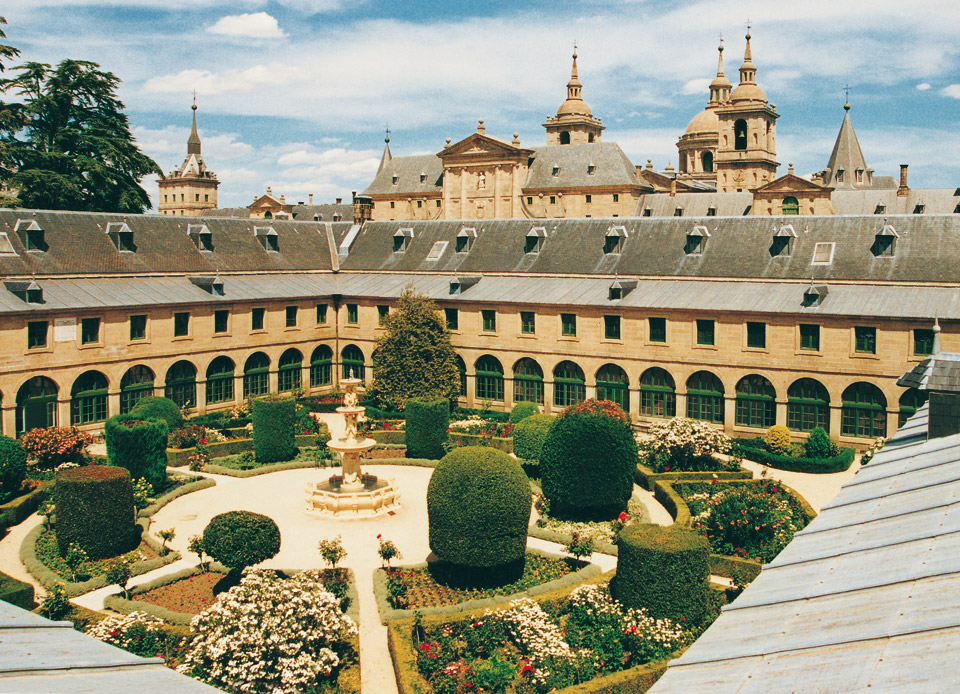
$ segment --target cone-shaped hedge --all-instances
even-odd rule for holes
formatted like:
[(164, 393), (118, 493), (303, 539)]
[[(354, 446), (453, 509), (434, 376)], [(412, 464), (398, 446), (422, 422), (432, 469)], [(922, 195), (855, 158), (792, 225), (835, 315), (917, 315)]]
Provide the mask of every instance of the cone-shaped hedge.
[(279, 528), (272, 519), (264, 515), (248, 511), (231, 511), (214, 516), (203, 531), (203, 550), (212, 558), (234, 571), (240, 571), (244, 568), (258, 564), (276, 555), (280, 551), (281, 539)]
[(297, 452), (295, 437), (296, 404), (294, 398), (288, 396), (268, 395), (253, 400), (252, 407), (253, 441), (256, 461), (261, 464), (290, 460)]
[(430, 550), (441, 560), (465, 567), (490, 568), (522, 560), (525, 555), (526, 537), (531, 510), (532, 496), (529, 481), (518, 461), (494, 448), (470, 446), (455, 448), (440, 460), (431, 477), (427, 492), (427, 500)]
[(128, 413), (144, 419), (161, 419), (166, 422), (169, 432), (183, 427), (183, 419), (180, 409), (173, 400), (165, 397), (155, 396), (147, 396), (140, 399)]
[(445, 399), (425, 400), (410, 397), (405, 403), (405, 440), (407, 457), (440, 460), (444, 455), (443, 443), (447, 440), (447, 431), (449, 424), (449, 401)]
[(71, 543), (76, 543), (87, 552), (90, 560), (117, 556), (133, 549), (140, 541), (134, 522), (135, 517), (132, 484), (128, 471), (120, 467), (108, 466), (83, 466), (64, 470), (58, 473), (55, 485), (56, 513), (55, 531), (59, 552), (63, 555)]
[(145, 419), (133, 414), (115, 415), (105, 421), (104, 431), (107, 453), (110, 464), (128, 470), (133, 481), (144, 477), (157, 493), (166, 486), (166, 469), (167, 463), (166, 450), (168, 431), (166, 422), (160, 419)]
[(682, 616), (688, 624), (699, 624), (711, 607), (709, 581), (710, 567), (709, 563), (710, 547), (706, 538), (689, 530), (674, 526), (664, 527), (651, 524), (635, 524), (622, 530), (618, 536), (618, 557), (616, 574), (610, 584), (611, 594), (624, 605), (634, 608), (646, 608), (654, 618), (668, 618), (678, 622)]

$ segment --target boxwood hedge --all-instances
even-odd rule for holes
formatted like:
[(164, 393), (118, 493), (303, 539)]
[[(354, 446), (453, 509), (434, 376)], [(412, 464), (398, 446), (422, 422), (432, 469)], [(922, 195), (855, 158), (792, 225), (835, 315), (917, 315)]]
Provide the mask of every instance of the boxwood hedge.
[(258, 564), (276, 555), (280, 551), (281, 539), (279, 528), (272, 519), (264, 515), (248, 511), (231, 511), (214, 516), (203, 531), (203, 548), (208, 555), (230, 569), (239, 572), (244, 568)]
[(263, 464), (289, 460), (295, 456), (297, 451), (295, 439), (294, 424), (296, 417), (296, 403), (293, 397), (277, 395), (268, 395), (252, 400), (252, 411), (254, 455), (258, 463)]
[(182, 427), (184, 421), (179, 408), (173, 400), (158, 396), (146, 396), (139, 400), (129, 413), (144, 419), (161, 419), (166, 422), (169, 431), (174, 431)]
[(518, 401), (513, 407), (509, 416), (509, 421), (514, 424), (519, 422), (526, 418), (540, 413), (540, 409), (538, 404), (530, 401)]
[(134, 527), (135, 519), (132, 485), (128, 471), (120, 467), (106, 466), (85, 466), (66, 469), (58, 473), (55, 485), (56, 513), (55, 532), (59, 550), (62, 556), (71, 543), (76, 543), (86, 551), (91, 560), (117, 556), (133, 549), (139, 543), (139, 534)]
[(0, 435), (0, 503), (4, 503), (18, 494), (26, 474), (26, 463), (27, 455), (20, 442), (9, 437)]
[(166, 422), (161, 419), (145, 419), (133, 414), (115, 415), (105, 421), (104, 429), (107, 455), (110, 464), (128, 470), (133, 481), (144, 477), (156, 492), (162, 491), (166, 483), (166, 473), (167, 459), (166, 450), (168, 431)]
[(847, 470), (855, 459), (855, 449), (842, 447), (839, 454), (833, 457), (824, 459), (810, 458), (797, 458), (771, 453), (764, 448), (764, 441), (760, 438), (736, 438), (732, 440), (731, 454), (771, 467), (787, 471), (818, 474), (828, 474), (840, 472)]
[(444, 455), (443, 443), (447, 440), (447, 430), (449, 426), (449, 401), (445, 399), (429, 400), (410, 398), (405, 403), (405, 441), (407, 448), (407, 453), (410, 457), (434, 459), (441, 459)]
[(552, 425), (556, 418), (552, 415), (544, 414), (535, 414), (521, 420), (513, 429), (513, 444), (514, 452), (518, 458), (536, 461), (540, 460), (543, 444)]

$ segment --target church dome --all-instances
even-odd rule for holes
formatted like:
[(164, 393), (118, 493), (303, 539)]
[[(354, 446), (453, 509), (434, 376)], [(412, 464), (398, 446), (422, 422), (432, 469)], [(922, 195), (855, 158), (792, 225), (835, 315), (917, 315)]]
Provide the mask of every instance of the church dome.
[(716, 109), (708, 108), (694, 116), (685, 130), (685, 134), (711, 133), (716, 134), (719, 132), (719, 119), (716, 113)]
[(733, 102), (753, 100), (766, 103), (767, 99), (764, 91), (755, 83), (741, 83), (731, 92), (730, 99)]
[(592, 112), (586, 102), (581, 99), (568, 99), (558, 108), (557, 116), (572, 115), (580, 115), (592, 117)]

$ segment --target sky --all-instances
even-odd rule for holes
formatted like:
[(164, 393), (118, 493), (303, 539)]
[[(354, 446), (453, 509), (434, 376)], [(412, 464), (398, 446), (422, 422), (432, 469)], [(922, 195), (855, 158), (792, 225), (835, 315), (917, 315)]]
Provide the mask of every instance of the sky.
[[(840, 126), (848, 86), (852, 118), (867, 164), (879, 174), (898, 176), (899, 164), (909, 164), (910, 187), (954, 188), (960, 185), (960, 4), (954, 0), (808, 0), (790, 3), (737, 0), (500, 0), (415, 2), (366, 0), (4, 0), (7, 42), (22, 50), (20, 60), (55, 63), (65, 58), (93, 60), (122, 79), (119, 92), (140, 148), (168, 172), (184, 160), (194, 90), (204, 159), (220, 180), (219, 203), (223, 207), (248, 205), (269, 186), (290, 201), (332, 202), (370, 185), (380, 160), (387, 125), (393, 156), (439, 152), (448, 136), (455, 142), (474, 132), (481, 117), (489, 135), (509, 141), (516, 131), (524, 147), (545, 145), (544, 120), (564, 102), (574, 41), (585, 100), (605, 125), (604, 140), (617, 142), (635, 164), (677, 165), (676, 142), (690, 120), (706, 106), (708, 84), (717, 71), (717, 45), (723, 37), (726, 76), (736, 85), (749, 20), (758, 82), (778, 111), (777, 151), (781, 175), (790, 162), (802, 176), (824, 168)], [(156, 179), (144, 179), (143, 186), (156, 201)]]

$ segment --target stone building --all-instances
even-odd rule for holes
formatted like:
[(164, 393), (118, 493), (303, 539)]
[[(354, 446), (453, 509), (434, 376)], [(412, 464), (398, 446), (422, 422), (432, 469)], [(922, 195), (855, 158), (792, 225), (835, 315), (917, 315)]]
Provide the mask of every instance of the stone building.
[(217, 208), (217, 193), (219, 181), (213, 171), (208, 169), (201, 155), (201, 142), (197, 130), (196, 113), (197, 107), (195, 101), (192, 107), (192, 128), (187, 143), (187, 155), (180, 167), (175, 169), (158, 181), (159, 187), (158, 211), (161, 215), (198, 216), (206, 210)]

